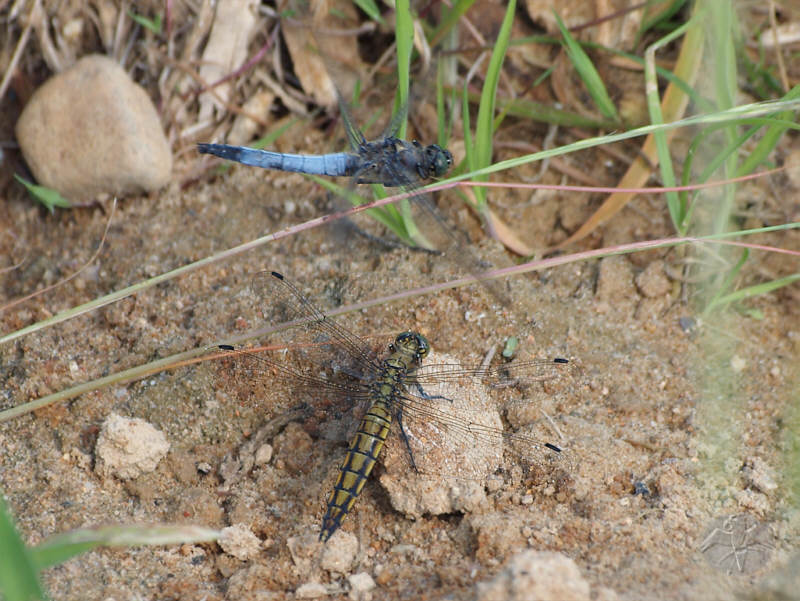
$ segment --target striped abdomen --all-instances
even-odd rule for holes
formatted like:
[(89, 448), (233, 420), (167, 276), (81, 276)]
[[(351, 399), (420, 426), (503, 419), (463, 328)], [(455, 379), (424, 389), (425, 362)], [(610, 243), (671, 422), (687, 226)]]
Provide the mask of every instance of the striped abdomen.
[(340, 468), (338, 479), (329, 497), (320, 535), (320, 540), (324, 542), (339, 528), (343, 519), (353, 506), (376, 462), (379, 454), (387, 438), (392, 418), (389, 402), (384, 398), (374, 402), (361, 421), (357, 432), (350, 443), (346, 456)]

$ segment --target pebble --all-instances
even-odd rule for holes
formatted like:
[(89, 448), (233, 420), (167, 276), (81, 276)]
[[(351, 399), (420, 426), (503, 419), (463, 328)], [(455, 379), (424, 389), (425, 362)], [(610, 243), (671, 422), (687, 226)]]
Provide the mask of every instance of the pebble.
[(140, 475), (154, 471), (159, 463), (169, 451), (170, 445), (164, 434), (142, 419), (136, 418), (128, 418), (112, 413), (104, 422), (95, 447), (96, 466), (95, 471), (105, 477), (113, 475), (124, 480), (136, 478)]
[(261, 551), (261, 541), (245, 524), (236, 524), (222, 529), (218, 542), (223, 551), (236, 558), (244, 561), (254, 557)]
[(508, 563), (503, 571), (490, 581), (478, 584), (477, 600), (482, 601), (526, 601), (532, 599), (539, 601), (590, 601), (590, 588), (588, 583), (582, 576), (573, 560), (559, 553), (526, 550), (514, 556)]
[(323, 584), (316, 582), (309, 582), (302, 585), (296, 589), (295, 594), (296, 598), (303, 599), (310, 599), (323, 597), (328, 594), (327, 589)]
[(610, 256), (600, 260), (596, 289), (596, 296), (598, 301), (612, 305), (631, 301), (637, 298), (636, 290), (633, 284), (633, 273), (631, 265), (627, 258), (620, 256)]
[(320, 566), (327, 571), (342, 573), (347, 573), (351, 568), (354, 565), (359, 546), (357, 537), (350, 533), (338, 529), (325, 544), (322, 553)]
[(760, 457), (748, 457), (745, 461), (741, 471), (744, 479), (748, 486), (750, 486), (764, 493), (768, 493), (774, 490), (778, 487), (775, 471)]
[(639, 290), (645, 297), (652, 298), (656, 298), (669, 293), (672, 287), (664, 268), (664, 263), (661, 259), (651, 262), (636, 278), (636, 284)]
[(262, 444), (256, 451), (254, 461), (254, 466), (260, 466), (268, 464), (272, 457), (273, 453), (273, 449), (271, 445), (267, 444)]
[[(280, 593), (270, 590), (274, 583), (275, 570), (273, 566), (260, 565), (256, 563), (238, 570), (229, 577), (226, 587), (225, 599), (229, 601), (240, 601), (244, 599), (263, 601), (269, 601), (275, 599), (284, 599), (285, 595), (281, 591)], [(204, 597), (196, 595), (192, 598), (219, 599), (219, 597), (213, 595)], [(181, 598), (190, 598), (192, 594), (184, 594)]]
[(800, 190), (800, 149), (796, 149), (789, 152), (784, 160), (785, 174), (791, 186), (796, 190)]
[(368, 598), (369, 594), (376, 586), (376, 584), (372, 577), (367, 572), (360, 572), (360, 573), (352, 575), (348, 577), (348, 582), (350, 586), (350, 591), (349, 595), (351, 599), (359, 599), (363, 600)]
[(169, 182), (172, 166), (172, 156), (169, 144), (163, 132), (158, 114), (146, 92), (129, 78), (128, 74), (113, 60), (101, 55), (88, 55), (68, 69), (52, 77), (33, 94), (16, 124), (16, 135), (26, 161), (39, 184), (55, 189), (68, 199), (77, 203), (90, 201), (102, 193), (122, 195), (156, 190)]

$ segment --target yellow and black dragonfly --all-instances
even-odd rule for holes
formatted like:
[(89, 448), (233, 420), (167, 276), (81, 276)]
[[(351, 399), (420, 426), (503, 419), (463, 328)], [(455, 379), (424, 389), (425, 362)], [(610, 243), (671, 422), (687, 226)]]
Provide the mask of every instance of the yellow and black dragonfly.
[[(302, 402), (311, 410), (327, 414), (332, 419), (348, 415), (356, 427), (341, 465), (337, 481), (329, 495), (319, 540), (325, 541), (339, 528), (372, 471), (394, 421), (404, 450), (408, 470), (436, 478), (461, 478), (482, 481), (500, 467), (503, 453), (515, 460), (530, 464), (557, 461), (564, 455), (563, 448), (527, 433), (507, 431), (498, 421), (487, 420), (480, 411), (459, 409), (452, 403), (465, 379), (480, 380), (492, 386), (520, 386), (532, 382), (563, 378), (572, 372), (572, 364), (565, 358), (511, 362), (496, 366), (464, 367), (457, 364), (423, 364), (430, 350), (428, 340), (418, 332), (404, 332), (396, 336), (382, 356), (368, 343), (320, 309), (279, 272), (262, 272), (255, 277), (253, 288), (267, 316), (268, 324), (282, 330), (282, 340), (306, 340), (298, 363), (224, 345), (223, 350), (234, 351), (234, 361), (245, 365), (250, 376), (268, 379), (272, 389), (290, 397), (293, 403)], [(493, 450), (476, 461), (471, 454), (449, 458), (445, 468), (440, 461), (440, 442), (445, 439), (458, 442), (466, 448)]]

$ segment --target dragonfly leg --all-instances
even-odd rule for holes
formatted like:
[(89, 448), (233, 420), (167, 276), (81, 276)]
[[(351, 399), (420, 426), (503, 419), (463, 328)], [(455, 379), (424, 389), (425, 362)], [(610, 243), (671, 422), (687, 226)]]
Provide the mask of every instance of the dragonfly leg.
[(448, 401), (452, 403), (454, 401), (446, 396), (440, 395), (430, 395), (425, 392), (423, 388), (419, 382), (414, 382), (414, 385), (417, 390), (418, 394), (423, 398), (427, 400), (444, 400)]
[(397, 421), (400, 430), (401, 436), (405, 444), (409, 457), (412, 467), (415, 472), (419, 473), (410, 444), (406, 430), (403, 422), (402, 413), (402, 408), (398, 408), (396, 412), (395, 418)]

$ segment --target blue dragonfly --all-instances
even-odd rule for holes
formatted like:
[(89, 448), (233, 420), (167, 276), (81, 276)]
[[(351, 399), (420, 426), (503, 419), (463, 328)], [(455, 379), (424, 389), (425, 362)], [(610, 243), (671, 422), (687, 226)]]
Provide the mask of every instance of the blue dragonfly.
[[(469, 241), (464, 233), (447, 225), (428, 195), (418, 189), (428, 180), (443, 177), (453, 164), (453, 157), (449, 150), (436, 144), (424, 146), (414, 139), (410, 142), (397, 137), (407, 115), (407, 105), (396, 112), (383, 136), (369, 142), (360, 129), (355, 126), (344, 101), (339, 94), (340, 112), (351, 151), (318, 155), (282, 153), (233, 145), (204, 143), (198, 144), (199, 152), (251, 166), (305, 174), (351, 178), (350, 190), (357, 184), (381, 184), (387, 187), (398, 187), (410, 193), (414, 206), (419, 207), (412, 220), (399, 216), (401, 223), (399, 228), (378, 217), (380, 221), (421, 250), (444, 254), (477, 280), (504, 306), (510, 306), (510, 301), (502, 288), (495, 282), (483, 279), (478, 275), (485, 266), (469, 249)], [(373, 236), (358, 230), (360, 234), (374, 240)], [(383, 245), (394, 246), (382, 239), (378, 239)]]
[(453, 164), (452, 153), (436, 144), (424, 146), (416, 140), (410, 142), (396, 137), (405, 118), (406, 110), (399, 111), (393, 120), (386, 134), (377, 140), (367, 141), (362, 132), (354, 126), (344, 103), (340, 97), (340, 109), (351, 151), (316, 155), (281, 153), (234, 145), (202, 143), (198, 145), (199, 153), (213, 155), (250, 166), (315, 175), (351, 177), (355, 184), (382, 184), (387, 187), (416, 188), (424, 181), (444, 176)]

